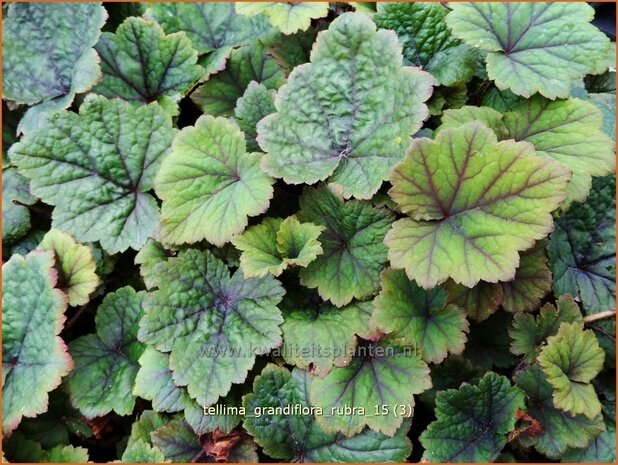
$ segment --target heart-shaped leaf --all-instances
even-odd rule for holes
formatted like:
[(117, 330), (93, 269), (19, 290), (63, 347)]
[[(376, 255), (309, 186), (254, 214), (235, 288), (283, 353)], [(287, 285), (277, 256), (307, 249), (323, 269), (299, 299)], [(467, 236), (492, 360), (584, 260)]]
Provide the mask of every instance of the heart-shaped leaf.
[(135, 405), (135, 397), (127, 394), (132, 392), (139, 366), (138, 361), (146, 346), (137, 340), (138, 323), (143, 315), (142, 304), (145, 292), (136, 292), (128, 286), (106, 295), (97, 312), (95, 319), (97, 333), (81, 337), (70, 343), (69, 350), (75, 361), (75, 368), (66, 381), (72, 404), (88, 418), (102, 416), (112, 411), (122, 415), (130, 415)]
[(522, 392), (511, 385), (507, 378), (490, 372), (481, 379), (478, 385), (464, 385), (458, 390), (450, 390), (439, 392), (436, 397), (436, 420), (421, 434), (420, 441), (425, 449), (424, 458), (431, 462), (491, 462), (497, 457), (506, 443), (508, 435), (515, 427), (517, 409), (523, 408), (524, 397)]
[[(263, 165), (268, 173), (290, 184), (306, 183), (311, 184), (328, 178), (330, 183), (340, 185), (345, 197), (370, 198), (387, 178), (390, 170), (403, 157), (410, 135), (416, 132), (427, 115), (427, 109), (423, 102), (430, 96), (432, 80), (428, 74), (413, 68), (401, 67), (401, 48), (394, 33), (382, 30), (378, 31), (370, 19), (361, 15), (343, 14), (333, 21), (328, 31), (319, 35), (312, 50), (311, 63), (295, 68), (288, 78), (288, 83), (279, 90), (275, 103), (278, 112), (268, 116), (258, 123), (258, 143), (266, 153)], [(337, 95), (337, 105), (333, 104), (332, 95)]]
[(326, 227), (318, 239), (324, 252), (300, 272), (301, 284), (311, 288), (316, 288), (323, 299), (329, 300), (339, 307), (348, 303), (354, 298), (363, 299), (372, 296), (379, 289), (379, 275), (387, 260), (387, 250), (383, 240), (394, 215), (386, 209), (373, 208), (369, 202), (355, 200), (345, 201), (324, 185), (316, 189), (306, 187), (300, 200), (301, 210), (298, 215), (300, 220)]
[(594, 72), (601, 66), (609, 46), (609, 39), (589, 22), (594, 18), (594, 9), (585, 3), (508, 3), (474, 3), (452, 3), (452, 12), (448, 14), (446, 20), (454, 35), (470, 45), (489, 52), (486, 59), (488, 75), (500, 90), (508, 89), (527, 98), (538, 92), (551, 99), (568, 97), (574, 81)]
[(86, 304), (90, 300), (90, 296), (101, 282), (96, 273), (96, 263), (89, 247), (77, 243), (71, 236), (58, 230), (51, 229), (44, 237), (37, 249), (53, 251), (56, 257), (55, 266), (58, 272), (58, 287), (67, 295), (69, 305), (74, 306)]
[(333, 366), (344, 366), (349, 363), (357, 346), (357, 335), (367, 339), (375, 335), (375, 331), (369, 324), (373, 308), (371, 302), (353, 302), (341, 308), (320, 300), (316, 295), (298, 292), (294, 293), (288, 291), (281, 305), (284, 321), (281, 327), (283, 334), (283, 343), (281, 351), (286, 362), (303, 369), (307, 369), (320, 376), (327, 374)]
[(420, 350), (423, 360), (430, 362), (439, 363), (446, 358), (448, 353), (461, 354), (464, 349), (468, 327), (465, 311), (452, 304), (447, 304), (447, 292), (439, 287), (426, 291), (408, 279), (403, 270), (396, 270), (388, 268), (381, 273), (381, 291), (374, 301), (375, 310), (372, 316), (372, 324), (392, 337), (400, 338), (407, 344), (412, 345)]
[(553, 402), (556, 407), (569, 412), (574, 415), (582, 414), (591, 419), (597, 416), (601, 411), (601, 406), (594, 388), (590, 382), (603, 369), (604, 354), (592, 330), (584, 330), (580, 323), (562, 323), (556, 335), (548, 338), (538, 357), (538, 361), (547, 379), (553, 388)]
[(205, 239), (220, 247), (246, 228), (249, 216), (255, 216), (265, 211), (273, 194), (272, 179), (260, 170), (258, 154), (246, 153), (244, 135), (232, 121), (203, 115), (193, 126), (185, 128), (173, 139), (172, 152), (162, 165), (155, 184), (156, 193), (162, 200), (162, 240), (174, 244), (192, 243)]
[(10, 5), (5, 13), (3, 24), (3, 45), (2, 49), (3, 63), (3, 98), (14, 102), (36, 105), (29, 109), (19, 123), (18, 132), (28, 132), (39, 129), (55, 113), (70, 106), (76, 93), (87, 92), (101, 77), (98, 57), (93, 47), (99, 38), (101, 29), (107, 16), (105, 9), (98, 3), (91, 2), (72, 5), (65, 3), (48, 4), (42, 3), (18, 3)]
[(145, 315), (140, 324), (139, 338), (165, 352), (170, 352), (170, 366), (175, 384), (179, 386), (187, 386), (189, 394), (201, 405), (211, 405), (228, 392), (232, 384), (243, 382), (257, 355), (266, 353), (281, 343), (281, 314), (276, 306), (280, 301), (284, 292), (279, 282), (270, 276), (259, 278), (245, 278), (240, 270), (231, 275), (226, 265), (207, 251), (187, 250), (159, 265), (158, 290), (148, 293), (144, 303)]
[(118, 99), (108, 100), (103, 97), (91, 96), (81, 105), (79, 114), (67, 111), (59, 112), (39, 131), (29, 134), (11, 148), (10, 156), (22, 174), (31, 179), (31, 191), (45, 202), (55, 206), (52, 226), (72, 234), (80, 242), (100, 241), (101, 245), (107, 252), (114, 253), (130, 248), (139, 249), (154, 230), (158, 221), (158, 207), (155, 200), (147, 191), (152, 190), (154, 177), (162, 160), (168, 152), (174, 133), (170, 116), (156, 103), (142, 106), (125, 102)]
[(10, 244), (22, 238), (30, 229), (31, 223), (30, 212), (27, 206), (36, 203), (37, 198), (31, 194), (28, 179), (18, 173), (15, 168), (7, 168), (2, 170), (2, 240), (3, 244)]
[(259, 277), (269, 273), (278, 276), (289, 266), (307, 267), (323, 251), (317, 239), (325, 227), (315, 225), (311, 223), (301, 223), (293, 216), (284, 220), (277, 218), (267, 218), (260, 224), (249, 228), (241, 235), (234, 238), (232, 242), (236, 248), (242, 251), (240, 258), (240, 266), (246, 277)]
[(141, 18), (130, 17), (121, 24), (114, 33), (107, 32), (103, 34), (96, 47), (102, 61), (103, 80), (92, 91), (110, 98), (117, 97), (130, 101), (150, 103), (168, 98), (176, 102), (189, 90), (202, 75), (202, 69), (196, 65), (197, 55), (186, 35), (181, 33), (166, 35), (157, 23), (147, 21)]
[(392, 188), (389, 193), (400, 209), (411, 217), (395, 222), (385, 241), (388, 246), (391, 265), (396, 268), (404, 268), (410, 279), (415, 279), (422, 287), (429, 289), (449, 278), (470, 288), (482, 280), (490, 282), (505, 281), (514, 279), (519, 259), (518, 252), (527, 249), (553, 229), (551, 213), (564, 198), (566, 185), (570, 175), (567, 169), (550, 159), (535, 156), (532, 144), (510, 141), (497, 142), (495, 134), (481, 123), (475, 122), (441, 131), (433, 141), (425, 138), (415, 139), (404, 161), (393, 171), (391, 178)]
[(63, 314), (67, 304), (65, 295), (55, 287), (57, 278), (53, 254), (46, 251), (35, 251), (24, 257), (15, 254), (3, 265), (2, 272), (3, 295), (2, 300), (2, 374), (3, 378), (2, 397), (2, 430), (5, 435), (16, 429), (23, 417), (33, 417), (46, 411), (48, 406), (48, 393), (59, 385), (63, 376), (67, 375), (73, 367), (73, 361), (67, 351), (66, 345), (58, 335), (62, 329), (65, 318)]
[(250, 81), (243, 95), (236, 102), (234, 113), (239, 126), (245, 135), (248, 151), (258, 151), (259, 147), (256, 140), (257, 134), (257, 123), (266, 116), (275, 112), (276, 110), (274, 103), (275, 91), (268, 89), (264, 84)]

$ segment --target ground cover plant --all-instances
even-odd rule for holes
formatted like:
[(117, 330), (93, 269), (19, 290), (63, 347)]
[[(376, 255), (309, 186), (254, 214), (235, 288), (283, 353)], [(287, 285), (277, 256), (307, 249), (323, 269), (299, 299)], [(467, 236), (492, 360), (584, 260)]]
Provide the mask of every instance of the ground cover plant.
[(4, 462), (292, 462), (489, 462), (615, 462), (615, 44), (593, 24), (594, 9), (584, 3), (300, 3), (15, 3), (3, 6), (2, 413)]

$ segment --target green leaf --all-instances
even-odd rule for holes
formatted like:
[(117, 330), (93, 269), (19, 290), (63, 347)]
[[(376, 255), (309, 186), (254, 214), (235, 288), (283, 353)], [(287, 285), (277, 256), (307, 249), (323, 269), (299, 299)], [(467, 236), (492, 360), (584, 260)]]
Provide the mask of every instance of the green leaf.
[(182, 410), (192, 401), (185, 390), (175, 385), (172, 376), (172, 372), (169, 367), (169, 355), (162, 353), (151, 347), (147, 347), (138, 360), (140, 367), (136, 375), (133, 390), (134, 395), (152, 402), (152, 408), (157, 412), (177, 412)]
[(161, 27), (157, 23), (134, 17), (130, 17), (125, 20), (114, 33), (104, 32), (96, 47), (101, 58), (103, 79), (92, 91), (110, 98), (119, 97), (127, 101), (148, 103), (162, 100), (166, 97), (177, 102), (195, 83), (203, 74), (202, 68), (196, 65), (197, 53), (192, 47), (191, 42), (184, 33), (166, 35)]
[(185, 32), (200, 55), (207, 54), (205, 64), (207, 73), (223, 69), (228, 56), (233, 48), (251, 43), (258, 38), (270, 35), (273, 31), (266, 17), (260, 16), (249, 18), (236, 14), (233, 3), (218, 2), (202, 3), (168, 3), (163, 2), (149, 4), (145, 16), (156, 20), (167, 33)]
[(119, 257), (115, 255), (111, 255), (106, 252), (101, 248), (99, 244), (94, 243), (90, 242), (85, 244), (90, 250), (94, 260), (96, 264), (96, 274), (102, 278), (106, 277), (112, 273), (117, 262)]
[(138, 250), (153, 232), (158, 222), (158, 208), (154, 198), (146, 192), (152, 189), (154, 176), (167, 152), (174, 133), (169, 116), (156, 104), (140, 106), (124, 102), (118, 99), (110, 100), (92, 95), (81, 105), (79, 114), (67, 111), (56, 114), (40, 131), (25, 136), (20, 143), (13, 145), (10, 151), (11, 158), (23, 175), (31, 179), (32, 193), (54, 207), (52, 227), (63, 230), (73, 235), (80, 242), (99, 241), (106, 251), (112, 253), (123, 251), (130, 247)]
[(460, 308), (447, 302), (447, 292), (439, 287), (426, 291), (408, 279), (403, 270), (396, 270), (388, 268), (381, 273), (381, 291), (374, 301), (375, 310), (372, 316), (372, 324), (382, 331), (419, 349), (423, 359), (427, 362), (441, 363), (449, 353), (462, 354), (467, 339), (468, 323), (465, 312)]
[(385, 208), (379, 209), (373, 208), (370, 203), (356, 200), (345, 201), (326, 186), (316, 188), (306, 188), (300, 200), (301, 210), (298, 216), (301, 221), (322, 225), (326, 228), (318, 238), (324, 253), (300, 272), (301, 284), (310, 288), (316, 288), (323, 299), (329, 300), (337, 306), (342, 306), (352, 301), (353, 298), (364, 299), (375, 294), (379, 287), (380, 272), (387, 263), (387, 250), (383, 241), (394, 215)]
[(51, 449), (48, 453), (45, 461), (49, 463), (85, 463), (89, 462), (88, 450), (81, 447), (75, 447), (71, 445), (60, 445)]
[[(228, 434), (242, 420), (239, 415), (228, 414), (207, 415), (202, 406), (189, 397), (186, 388), (176, 386), (173, 379), (173, 373), (169, 366), (169, 354), (160, 352), (148, 346), (139, 360), (140, 366), (136, 379), (133, 393), (138, 396), (151, 401), (154, 410), (158, 412), (178, 412), (184, 410), (185, 419), (196, 434), (201, 435), (218, 429)], [(228, 407), (236, 406), (239, 402), (232, 392), (225, 397), (224, 405)]]
[(122, 456), (121, 462), (126, 463), (166, 463), (165, 457), (159, 448), (152, 446), (143, 440), (138, 440), (126, 449)]
[(259, 151), (259, 147), (256, 140), (257, 134), (257, 123), (266, 116), (275, 112), (274, 98), (276, 93), (274, 90), (269, 90), (264, 84), (254, 81), (250, 81), (243, 95), (237, 100), (234, 112), (239, 126), (245, 135), (248, 150), (253, 151)]
[(279, 252), (277, 248), (277, 235), (283, 222), (281, 218), (265, 218), (260, 224), (248, 228), (240, 235), (234, 238), (232, 244), (241, 251), (240, 266), (244, 275), (248, 277), (260, 277), (270, 273), (277, 277), (286, 269), (288, 264), (283, 256)]
[(171, 258), (159, 266), (158, 290), (148, 293), (144, 303), (145, 315), (140, 324), (139, 338), (162, 351), (171, 352), (170, 363), (175, 384), (179, 386), (187, 386), (189, 395), (201, 405), (211, 405), (228, 392), (232, 384), (243, 382), (257, 355), (265, 354), (281, 343), (281, 315), (276, 306), (280, 301), (284, 292), (279, 282), (269, 276), (261, 278), (246, 278), (240, 270), (230, 276), (227, 266), (207, 251), (188, 250), (179, 253), (178, 257)]
[(375, 14), (377, 10), (377, 2), (349, 2), (356, 12), (362, 13), (371, 16)]
[(543, 238), (552, 228), (551, 213), (563, 199), (570, 172), (551, 159), (535, 156), (533, 147), (529, 144), (510, 141), (497, 142), (494, 133), (481, 123), (476, 122), (441, 131), (433, 141), (425, 138), (415, 139), (405, 159), (391, 174), (392, 189), (388, 192), (404, 213), (410, 216), (394, 223), (385, 240), (388, 247), (391, 265), (396, 268), (405, 268), (407, 276), (428, 289), (450, 278), (471, 288), (481, 280), (492, 282), (513, 280), (519, 260), (518, 252), (530, 248), (536, 240)]
[[(166, 462), (165, 458), (159, 448), (153, 445), (150, 434), (167, 425), (171, 421), (168, 417), (154, 412), (150, 410), (146, 410), (137, 416), (131, 427), (131, 433), (127, 440), (126, 447), (122, 455), (121, 462), (134, 463), (139, 463), (143, 462), (147, 463)], [(172, 420), (177, 418), (173, 416)], [(131, 461), (135, 459), (138, 461)]]
[(330, 183), (341, 186), (344, 196), (368, 199), (375, 194), (393, 166), (402, 159), (410, 136), (417, 131), (428, 114), (424, 102), (430, 97), (432, 81), (430, 75), (417, 69), (401, 66), (401, 48), (394, 33), (382, 30), (378, 31), (370, 19), (360, 14), (349, 13), (340, 16), (332, 22), (328, 30), (318, 36), (311, 53), (311, 63), (296, 67), (288, 79), (288, 83), (279, 90), (276, 100), (277, 113), (262, 119), (258, 125), (258, 143), (267, 154), (262, 165), (268, 173), (284, 180), (287, 184), (312, 183), (329, 178)]
[(369, 323), (373, 308), (371, 302), (353, 302), (341, 308), (336, 307), (328, 302), (324, 302), (310, 293), (304, 292), (291, 293), (289, 289), (281, 305), (284, 321), (281, 326), (283, 337), (282, 355), (286, 362), (323, 377), (335, 366), (341, 367), (349, 363), (357, 346), (357, 335), (364, 338), (371, 338), (375, 332)]
[[(595, 70), (592, 75), (586, 76), (586, 78), (593, 77), (595, 74), (601, 76), (608, 73), (615, 73), (616, 63), (616, 42), (611, 42), (609, 47), (601, 60), (597, 61)], [(611, 90), (615, 90), (615, 83), (614, 86)], [(588, 83), (586, 81), (586, 87), (588, 87)]]
[(268, 89), (278, 89), (286, 79), (283, 69), (279, 66), (274, 58), (269, 55), (267, 46), (261, 43), (255, 43), (232, 51), (226, 67), (212, 76), (202, 85), (197, 88), (191, 95), (191, 99), (204, 113), (216, 116), (232, 116), (238, 100), (245, 92), (252, 81), (262, 84)]
[(37, 202), (37, 198), (31, 194), (28, 180), (18, 173), (16, 169), (12, 168), (7, 168), (2, 170), (2, 243), (6, 245), (15, 242), (23, 237), (30, 229), (30, 212), (27, 206)]
[(200, 453), (202, 449), (197, 437), (192, 429), (184, 420), (174, 419), (164, 426), (159, 428), (150, 434), (154, 446), (161, 450), (165, 458), (173, 463), (180, 462), (195, 462), (194, 458)]
[(271, 24), (285, 34), (291, 34), (308, 29), (312, 19), (322, 18), (328, 15), (329, 7), (329, 2), (296, 2), (292, 3), (284, 2), (239, 2), (235, 4), (236, 12), (241, 15), (247, 16), (264, 15), (269, 18)]
[(567, 294), (559, 297), (555, 306), (547, 302), (541, 309), (540, 314), (535, 318), (533, 315), (520, 313), (514, 315), (512, 327), (509, 331), (510, 336), (513, 341), (511, 345), (511, 352), (517, 355), (524, 355), (524, 360), (528, 363), (533, 363), (539, 353), (542, 344), (548, 337), (556, 334), (560, 326), (563, 322), (570, 323), (581, 323), (582, 316), (578, 307), (572, 296)]
[(249, 216), (255, 216), (265, 211), (273, 194), (273, 180), (260, 170), (258, 154), (246, 153), (244, 136), (237, 126), (227, 119), (201, 116), (193, 126), (183, 129), (174, 140), (171, 153), (161, 166), (155, 184), (156, 193), (162, 200), (161, 234), (164, 241), (174, 244), (192, 243), (205, 239), (217, 246), (221, 246), (243, 231), (247, 224)]
[[(305, 371), (297, 369), (290, 373), (286, 368), (268, 364), (254, 381), (253, 392), (243, 397), (243, 404), (248, 414), (244, 422), (244, 427), (264, 449), (264, 453), (272, 457), (290, 461), (323, 462), (389, 462), (404, 462), (411, 452), (411, 442), (406, 436), (410, 424), (406, 421), (391, 438), (366, 427), (360, 434), (348, 438), (340, 433), (332, 434), (322, 431), (316, 421), (317, 409), (313, 409), (309, 401), (309, 391), (314, 380)], [(289, 415), (275, 410), (287, 405), (297, 405), (307, 413), (298, 415)], [(260, 412), (258, 416), (252, 412)]]
[[(171, 257), (177, 256), (179, 251), (190, 248), (189, 244), (184, 244), (177, 246), (173, 246), (159, 242), (153, 239), (149, 239), (135, 257), (135, 264), (140, 265), (140, 273), (144, 281), (145, 286), (148, 290), (157, 286), (158, 264), (165, 261)], [(203, 241), (197, 245), (202, 248), (210, 250), (214, 256), (222, 260), (230, 267), (239, 267), (239, 262), (240, 252), (234, 248), (230, 243), (218, 248), (210, 245)]]
[(139, 367), (138, 361), (146, 346), (137, 340), (138, 323), (143, 314), (142, 305), (145, 292), (135, 292), (131, 287), (127, 286), (105, 296), (97, 311), (95, 319), (96, 333), (83, 336), (70, 343), (69, 350), (75, 361), (75, 368), (66, 381), (72, 404), (88, 418), (102, 416), (113, 411), (123, 416), (132, 413), (135, 403), (135, 397), (131, 395)]
[(516, 385), (524, 391), (527, 397), (527, 413), (542, 424), (543, 431), (541, 435), (533, 437), (520, 436), (519, 441), (525, 446), (533, 445), (539, 452), (553, 459), (559, 458), (569, 447), (578, 448), (586, 447), (590, 440), (599, 434), (603, 429), (603, 422), (600, 416), (590, 420), (585, 415), (572, 415), (555, 407), (552, 400), (552, 386), (546, 381), (543, 373), (537, 364), (515, 374), (514, 378)]
[(402, 46), (404, 59), (411, 64), (424, 68), (434, 76), (439, 85), (450, 86), (462, 82), (468, 82), (472, 77), (477, 67), (478, 53), (472, 48), (465, 45), (461, 45), (460, 41), (452, 36), (445, 21), (448, 10), (439, 3), (430, 3), (402, 2), (400, 3), (377, 3), (377, 12), (372, 18), (378, 27), (395, 31)]
[(90, 296), (101, 282), (96, 273), (96, 264), (89, 247), (79, 244), (69, 235), (59, 230), (51, 229), (44, 237), (37, 249), (53, 251), (56, 257), (55, 266), (58, 273), (58, 283), (57, 287), (67, 295), (69, 306), (76, 306), (85, 304), (90, 300)]
[(136, 419), (131, 426), (131, 433), (128, 439), (127, 448), (131, 447), (132, 444), (141, 440), (151, 445), (152, 444), (151, 437), (151, 433), (164, 426), (169, 422), (169, 417), (152, 411), (153, 410), (144, 410)]
[(433, 75), (439, 85), (446, 86), (454, 86), (461, 85), (468, 82), (475, 76), (480, 74), (479, 68), (484, 72), (483, 63), (484, 54), (478, 50), (470, 47), (465, 44), (461, 44), (436, 53), (425, 69)]
[(220, 259), (230, 267), (238, 268), (240, 265), (240, 251), (235, 248), (230, 242), (221, 247), (216, 247), (211, 245), (208, 249), (212, 252), (214, 256)]
[(143, 278), (146, 289), (150, 289), (156, 286), (158, 274), (158, 267), (159, 263), (164, 262), (170, 257), (175, 255), (175, 252), (166, 248), (163, 244), (152, 239), (148, 239), (146, 243), (135, 256), (135, 264), (140, 265), (140, 274)]
[(436, 134), (445, 129), (451, 127), (457, 127), (470, 122), (479, 121), (489, 127), (500, 140), (508, 138), (508, 134), (503, 121), (503, 116), (500, 112), (488, 107), (466, 106), (456, 109), (450, 109), (443, 112), (441, 119), (441, 125), (436, 130)]
[(497, 457), (507, 442), (507, 434), (514, 429), (516, 420), (515, 412), (524, 406), (524, 397), (522, 392), (511, 385), (507, 378), (490, 372), (483, 377), (477, 386), (464, 385), (458, 390), (449, 390), (437, 393), (435, 414), (437, 418), (420, 436), (421, 445), (426, 448), (423, 458), (431, 462), (491, 462)]
[(45, 450), (44, 452), (39, 443), (26, 438), (20, 431), (17, 431), (8, 438), (9, 439), (3, 442), (3, 447), (2, 458), (4, 463), (11, 463), (5, 459), (5, 455), (11, 462), (20, 463), (26, 463), (43, 462), (46, 457)]
[(276, 236), (278, 252), (283, 256), (289, 265), (294, 266), (306, 267), (319, 255), (322, 253), (322, 249), (317, 239), (326, 228), (310, 223), (302, 223), (293, 216), (285, 219), (282, 223)]
[[(562, 455), (562, 462), (577, 460), (580, 462), (608, 462), (612, 463), (616, 461), (616, 382), (614, 371), (608, 371), (597, 380), (597, 386), (602, 403), (603, 421), (605, 424), (605, 431), (592, 439), (584, 449), (569, 449)], [(615, 366), (615, 360), (610, 369), (614, 370)]]
[[(185, 407), (185, 419), (197, 435), (203, 435), (207, 433), (215, 432), (217, 429), (225, 433), (230, 433), (233, 429), (239, 425), (243, 418), (243, 416), (240, 412), (241, 403), (240, 396), (233, 390), (213, 407), (215, 410), (215, 414), (205, 414), (203, 406), (199, 405), (194, 400)], [(225, 411), (225, 408), (237, 407), (237, 411)]]
[(531, 99), (522, 101), (513, 111), (505, 114), (504, 123), (511, 138), (532, 143), (538, 155), (552, 158), (570, 169), (574, 173), (567, 189), (567, 201), (583, 201), (588, 194), (591, 184), (591, 176), (600, 176), (609, 174), (615, 171), (615, 163), (614, 142), (602, 131), (603, 119), (602, 112), (589, 102), (577, 99), (561, 101), (551, 101), (538, 96)]
[[(588, 75), (584, 80), (587, 92), (603, 94), (615, 95), (616, 87), (616, 79), (615, 64), (614, 67), (601, 75)], [(615, 49), (615, 43), (612, 42), (611, 54), (615, 57), (616, 50)], [(609, 136), (613, 138), (613, 135)]]
[[(355, 356), (347, 366), (334, 368), (323, 378), (313, 379), (310, 392), (311, 404), (323, 409), (323, 415), (317, 416), (317, 422), (324, 431), (343, 434), (348, 437), (361, 432), (366, 425), (373, 430), (391, 436), (395, 434), (405, 418), (412, 416), (414, 405), (414, 395), (431, 388), (430, 370), (413, 348), (393, 345), (386, 341), (382, 341), (375, 343), (368, 343), (357, 348)], [(385, 405), (388, 413), (381, 412)], [(346, 406), (352, 410), (346, 411)]]
[(475, 287), (471, 288), (447, 280), (446, 287), (449, 293), (449, 301), (465, 309), (470, 317), (478, 321), (482, 321), (492, 314), (501, 306), (508, 312), (512, 313), (532, 311), (537, 308), (541, 300), (551, 289), (551, 273), (547, 262), (546, 247), (546, 240), (538, 241), (532, 248), (520, 254), (520, 262), (513, 280), (496, 283), (479, 282)]
[(616, 463), (616, 431), (615, 424), (610, 424), (606, 423), (606, 430), (602, 432), (590, 441), (587, 447), (583, 449), (568, 449), (562, 456), (562, 462), (573, 463)]
[(580, 298), (586, 314), (615, 308), (616, 292), (616, 257), (615, 244), (616, 240), (615, 217), (615, 176), (593, 179), (591, 192), (585, 203), (575, 204), (556, 222), (554, 231), (551, 235), (548, 250), (553, 277), (554, 294), (569, 293)]
[(87, 92), (100, 78), (99, 58), (93, 48), (98, 39), (107, 15), (100, 3), (84, 3), (73, 5), (66, 4), (18, 3), (9, 6), (3, 22), (3, 99), (34, 106), (27, 111), (18, 128), (18, 132), (29, 132), (39, 128), (54, 113), (70, 106), (76, 93)]
[(529, 98), (537, 92), (551, 99), (569, 97), (572, 82), (598, 69), (598, 62), (604, 59), (609, 47), (609, 39), (590, 22), (594, 16), (594, 8), (582, 3), (506, 3), (459, 3), (450, 5), (452, 9), (445, 20), (452, 30), (453, 35), (471, 46), (489, 52), (486, 59), (488, 76), (500, 90), (509, 89), (516, 94)]
[(48, 407), (48, 393), (59, 385), (63, 376), (67, 375), (73, 367), (73, 362), (66, 349), (66, 345), (58, 335), (62, 329), (65, 318), (63, 314), (67, 304), (65, 295), (55, 287), (57, 274), (53, 267), (54, 261), (52, 252), (36, 251), (25, 256), (15, 255), (2, 266), (2, 286), (3, 290), (2, 307), (2, 375), (3, 379), (2, 398), (2, 430), (5, 435), (14, 430), (21, 421), (22, 417), (33, 417), (46, 411)]
[(34, 463), (38, 462), (51, 463), (85, 463), (89, 461), (88, 451), (81, 447), (75, 447), (71, 445), (59, 445), (54, 447), (49, 450), (44, 450), (39, 443), (26, 438), (19, 430), (9, 438), (3, 445), (3, 454), (2, 458), (4, 463), (8, 463), (4, 456), (4, 452), (12, 463)]
[(548, 338), (538, 357), (538, 361), (547, 379), (553, 388), (553, 401), (555, 406), (574, 415), (582, 414), (591, 419), (597, 416), (601, 411), (601, 406), (594, 388), (590, 382), (603, 369), (604, 354), (592, 330), (584, 330), (580, 323), (562, 323), (556, 335)]
[(259, 277), (270, 273), (277, 277), (288, 267), (295, 266), (306, 267), (323, 251), (317, 239), (325, 228), (311, 223), (301, 223), (294, 217), (289, 217), (284, 220), (277, 218), (267, 218), (258, 225), (248, 228), (242, 235), (234, 237), (233, 242), (235, 247), (242, 251), (240, 259), (240, 266), (246, 277)]

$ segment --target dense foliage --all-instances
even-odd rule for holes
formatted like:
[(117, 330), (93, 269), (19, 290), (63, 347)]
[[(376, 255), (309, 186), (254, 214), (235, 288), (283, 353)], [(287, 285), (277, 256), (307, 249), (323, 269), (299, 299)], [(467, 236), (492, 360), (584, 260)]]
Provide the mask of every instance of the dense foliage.
[(349, 462), (615, 461), (615, 45), (591, 23), (595, 11), (585, 3), (274, 3), (92, 3), (70, 4), (14, 3), (3, 7), (3, 339), (3, 459), (8, 461), (239, 462), (272, 461)]

